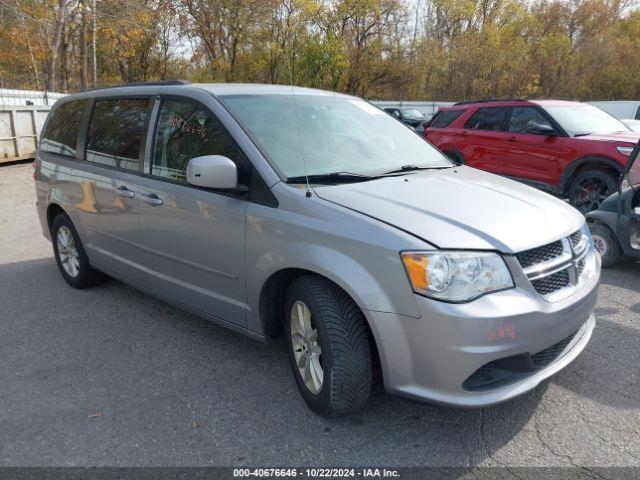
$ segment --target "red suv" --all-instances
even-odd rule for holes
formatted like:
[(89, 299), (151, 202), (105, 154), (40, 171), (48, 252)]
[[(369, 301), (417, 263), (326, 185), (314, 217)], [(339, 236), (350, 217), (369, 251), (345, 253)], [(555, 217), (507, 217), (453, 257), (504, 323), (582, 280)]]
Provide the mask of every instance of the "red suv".
[(454, 161), (521, 181), (569, 199), (571, 203), (584, 213), (597, 208), (600, 202), (616, 191), (619, 175), (640, 135), (631, 131), (624, 123), (593, 105), (578, 102), (547, 100), (493, 100), (489, 101), (464, 102), (440, 109), (424, 131), (427, 139)]

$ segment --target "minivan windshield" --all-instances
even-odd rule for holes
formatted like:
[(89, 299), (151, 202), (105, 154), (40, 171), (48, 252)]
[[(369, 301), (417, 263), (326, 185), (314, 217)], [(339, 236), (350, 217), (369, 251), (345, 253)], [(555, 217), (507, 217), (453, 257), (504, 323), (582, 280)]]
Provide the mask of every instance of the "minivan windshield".
[(591, 134), (618, 133), (631, 131), (625, 124), (616, 118), (600, 109), (592, 105), (581, 103), (573, 103), (575, 104), (555, 105), (543, 105), (547, 111), (561, 126), (570, 136), (581, 136)]
[(337, 172), (353, 174), (370, 175), (399, 169), (408, 165), (426, 168), (445, 168), (453, 165), (446, 157), (413, 131), (378, 108), (360, 99), (344, 96), (301, 94), (292, 95), (284, 94), (244, 94), (217, 96), (239, 121), (269, 160), (288, 178), (306, 175), (324, 175)]

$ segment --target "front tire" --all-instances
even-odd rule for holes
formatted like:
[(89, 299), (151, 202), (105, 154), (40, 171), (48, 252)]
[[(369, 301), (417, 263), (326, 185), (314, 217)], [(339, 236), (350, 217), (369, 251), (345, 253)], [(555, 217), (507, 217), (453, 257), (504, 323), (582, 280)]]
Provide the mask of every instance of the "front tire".
[(96, 285), (102, 282), (104, 277), (100, 272), (92, 268), (88, 260), (86, 253), (75, 228), (69, 217), (66, 214), (62, 213), (55, 217), (51, 229), (54, 254), (58, 267), (63, 277), (68, 284), (77, 289), (85, 289)]
[(581, 212), (585, 214), (598, 208), (601, 202), (617, 191), (618, 179), (616, 175), (606, 170), (590, 169), (579, 173), (572, 181), (570, 185), (568, 194), (570, 203)]
[(589, 226), (596, 251), (600, 254), (603, 268), (609, 267), (615, 265), (620, 259), (622, 255), (622, 251), (618, 241), (614, 234), (609, 227), (599, 223), (591, 223)]
[(352, 299), (339, 287), (327, 279), (314, 275), (305, 275), (294, 280), (289, 287), (284, 304), (284, 316), (287, 348), (292, 369), (300, 394), (311, 409), (322, 416), (338, 416), (353, 412), (361, 408), (368, 400), (372, 383), (372, 366), (369, 335), (364, 316)]

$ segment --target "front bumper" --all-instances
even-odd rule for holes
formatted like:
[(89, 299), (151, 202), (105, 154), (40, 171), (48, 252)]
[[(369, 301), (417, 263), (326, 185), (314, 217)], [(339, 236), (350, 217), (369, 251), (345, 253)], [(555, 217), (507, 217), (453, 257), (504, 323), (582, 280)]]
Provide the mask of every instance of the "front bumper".
[[(482, 407), (502, 402), (533, 389), (543, 380), (556, 373), (574, 360), (587, 345), (595, 325), (594, 309), (596, 304), (600, 269), (599, 260), (593, 253), (587, 258), (595, 272), (576, 291), (566, 298), (552, 303), (543, 299), (524, 278), (516, 278), (516, 288), (484, 296), (472, 302), (463, 304), (450, 304), (415, 296), (421, 312), (420, 318), (370, 311), (365, 312), (373, 331), (380, 355), (386, 389), (390, 392), (421, 400), (462, 407)], [(513, 380), (490, 389), (472, 390), (463, 387), (463, 383), (481, 367), (491, 362), (509, 357), (541, 352), (572, 335), (572, 339), (551, 362), (537, 370), (514, 376)]]

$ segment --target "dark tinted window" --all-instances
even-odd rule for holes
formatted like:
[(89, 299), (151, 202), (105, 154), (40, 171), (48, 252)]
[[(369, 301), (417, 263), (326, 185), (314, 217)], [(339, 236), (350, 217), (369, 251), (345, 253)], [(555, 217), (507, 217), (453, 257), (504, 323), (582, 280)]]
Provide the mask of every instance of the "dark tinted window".
[(68, 156), (74, 157), (76, 153), (78, 132), (85, 105), (85, 101), (78, 100), (65, 103), (56, 108), (48, 122), (45, 130), (41, 136), (40, 147), (41, 151), (50, 152)]
[(208, 109), (194, 102), (173, 100), (162, 101), (161, 111), (156, 130), (152, 169), (154, 175), (177, 181), (186, 181), (186, 167), (189, 160), (196, 157), (207, 155), (220, 155), (225, 156), (235, 161), (237, 149), (233, 141), (216, 118)]
[(640, 120), (640, 105), (637, 110), (635, 115), (635, 119)]
[(488, 107), (486, 108), (481, 108), (476, 111), (465, 124), (466, 129), (495, 131), (505, 131), (505, 120), (507, 109), (502, 107)]
[(145, 135), (145, 127), (149, 103), (149, 99), (113, 99), (109, 100), (97, 100), (91, 117), (87, 142), (86, 157), (88, 161), (130, 170), (137, 170), (139, 165), (141, 148)]
[(509, 120), (508, 131), (515, 133), (528, 133), (531, 129), (537, 125), (545, 125), (553, 128), (551, 124), (543, 114), (539, 110), (534, 107), (514, 107)]
[(431, 128), (446, 128), (458, 118), (466, 111), (459, 109), (457, 110), (445, 110), (439, 111), (431, 122), (430, 125)]

